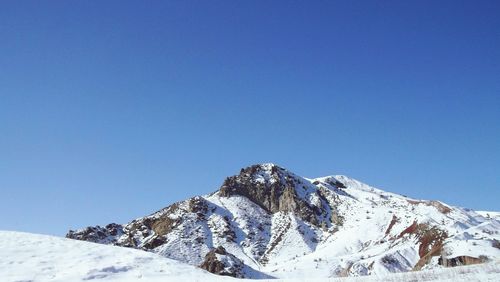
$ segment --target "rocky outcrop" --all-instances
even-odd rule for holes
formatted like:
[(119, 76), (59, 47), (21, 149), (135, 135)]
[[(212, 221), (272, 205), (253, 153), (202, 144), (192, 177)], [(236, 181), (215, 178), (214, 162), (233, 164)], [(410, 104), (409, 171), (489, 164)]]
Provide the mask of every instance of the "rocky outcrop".
[(453, 258), (448, 258), (440, 257), (438, 261), (439, 265), (442, 265), (446, 267), (452, 267), (459, 266), (476, 264), (483, 263), (487, 261), (487, 258), (483, 256), (478, 258), (469, 256), (458, 256)]
[[(219, 191), (220, 196), (225, 197), (229, 197), (236, 195), (246, 197), (258, 205), (271, 214), (279, 212), (289, 212), (293, 213), (302, 219), (314, 225), (318, 226), (325, 225), (327, 219), (327, 225), (335, 222), (337, 218), (336, 213), (328, 214), (335, 209), (329, 205), (321, 190), (308, 181), (289, 172), (283, 168), (273, 164), (264, 164), (262, 165), (255, 165), (241, 169), (240, 174), (226, 178)], [(310, 201), (311, 197), (317, 199), (314, 203)]]
[(220, 195), (224, 197), (229, 197), (233, 195), (238, 195), (246, 197), (256, 203), (268, 212), (273, 213), (280, 211), (293, 211), (296, 205), (293, 199), (295, 195), (294, 190), (295, 190), (296, 180), (289, 176), (283, 169), (273, 165), (266, 166), (264, 165), (256, 165), (241, 169), (240, 174), (226, 178), (220, 190)]
[(416, 243), (418, 244), (418, 253), (420, 258), (416, 264), (413, 268), (413, 270), (418, 270), (422, 269), (425, 265), (431, 262), (432, 257), (439, 256), (442, 254), (443, 245), (444, 241), (448, 238), (448, 233), (436, 226), (432, 226), (427, 223), (419, 223), (415, 220), (412, 225), (403, 230), (398, 237), (398, 239), (408, 234), (416, 239)]
[[(332, 186), (333, 187), (340, 188), (338, 189), (343, 189), (347, 188), (344, 184), (333, 177), (327, 177), (323, 179), (323, 182)], [(317, 185), (321, 183), (321, 182), (317, 180), (312, 183), (315, 185)]]
[(197, 196), (185, 201), (173, 204), (168, 207), (153, 214), (142, 218), (136, 219), (125, 225), (110, 224), (105, 227), (95, 226), (76, 231), (70, 230), (66, 236), (68, 238), (127, 247), (131, 247), (146, 250), (152, 250), (162, 245), (167, 242), (167, 235), (177, 227), (182, 224), (184, 217), (180, 216), (189, 214), (193, 215), (194, 220), (201, 221), (206, 220), (205, 216), (208, 211), (208, 205), (205, 199)]
[(98, 243), (111, 244), (116, 243), (118, 237), (123, 234), (123, 226), (115, 223), (112, 223), (102, 227), (98, 225), (93, 227), (88, 227), (84, 229), (80, 230), (71, 230), (67, 233), (66, 238), (81, 240)]
[(393, 227), (396, 223), (398, 220), (397, 216), (393, 215), (391, 220), (385, 232), (385, 235), (391, 234), (390, 233)]
[(244, 264), (240, 259), (229, 253), (221, 246), (213, 249), (207, 253), (203, 262), (200, 267), (212, 273), (225, 276), (231, 276), (237, 278), (244, 278), (245, 276), (243, 272)]
[(492, 241), (492, 246), (498, 249), (500, 249), (500, 240), (496, 240), (496, 239)]

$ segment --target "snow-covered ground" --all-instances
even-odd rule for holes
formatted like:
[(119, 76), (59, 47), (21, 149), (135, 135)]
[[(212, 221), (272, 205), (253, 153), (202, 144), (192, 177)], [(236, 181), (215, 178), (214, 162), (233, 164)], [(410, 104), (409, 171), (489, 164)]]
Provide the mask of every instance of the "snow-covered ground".
[(151, 281), (224, 281), (229, 278), (214, 275), (199, 268), (157, 255), (153, 253), (127, 248), (104, 245), (44, 235), (5, 231), (0, 231), (0, 282), (53, 281)]
[[(127, 248), (92, 243), (44, 235), (5, 231), (0, 231), (0, 282), (12, 282), (29, 281), (33, 282), (44, 281), (140, 281), (243, 281), (238, 279), (213, 275), (196, 267), (163, 257), (153, 253)], [(382, 276), (374, 276), (339, 278), (326, 278), (314, 280), (305, 277), (300, 279), (260, 280), (259, 281), (422, 281), (468, 281), (500, 281), (500, 261), (495, 261), (479, 265), (393, 274)]]
[(342, 282), (382, 282), (419, 281), (459, 282), (477, 282), (500, 281), (500, 261), (485, 264), (469, 266), (465, 266), (450, 268), (419, 271), (402, 273), (394, 273), (383, 276), (372, 275), (368, 276), (339, 278), (319, 279), (281, 279), (277, 281), (297, 282), (302, 281), (314, 282), (319, 281)]
[(500, 220), (500, 212), (488, 211), (476, 211), (476, 212), (484, 217), (489, 218)]

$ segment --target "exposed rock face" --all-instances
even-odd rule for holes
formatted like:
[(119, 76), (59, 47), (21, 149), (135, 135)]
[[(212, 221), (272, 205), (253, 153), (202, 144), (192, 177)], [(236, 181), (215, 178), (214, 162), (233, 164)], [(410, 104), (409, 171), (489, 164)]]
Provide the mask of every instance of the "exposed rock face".
[(487, 257), (479, 257), (479, 258), (467, 256), (456, 256), (458, 257), (450, 258), (439, 258), (439, 259), (438, 263), (446, 267), (452, 267), (465, 265), (469, 265), (483, 263), (487, 261)]
[(225, 276), (230, 276), (238, 278), (243, 278), (245, 277), (243, 273), (244, 263), (239, 259), (233, 255), (229, 253), (221, 246), (220, 246), (207, 253), (203, 262), (200, 267), (212, 273)]
[(298, 205), (294, 200), (296, 195), (295, 190), (295, 186), (300, 183), (299, 180), (288, 174), (285, 170), (274, 165), (256, 165), (242, 169), (239, 175), (232, 176), (227, 178), (220, 189), (220, 196), (229, 197), (233, 195), (240, 195), (248, 198), (259, 205), (268, 212), (273, 213), (280, 211), (294, 211)]
[(498, 249), (500, 249), (500, 240), (498, 240), (494, 239), (492, 243), (492, 246)]
[[(270, 213), (283, 212), (289, 212), (293, 213), (306, 221), (318, 226), (327, 223), (336, 223), (337, 218), (334, 212), (328, 216), (327, 211), (333, 211), (334, 207), (330, 206), (324, 195), (322, 190), (301, 177), (297, 176), (278, 166), (273, 164), (265, 164), (261, 165), (255, 165), (241, 169), (240, 174), (229, 177), (225, 180), (219, 191), (220, 196), (227, 197), (238, 195), (246, 197)], [(340, 182), (331, 184), (344, 186)], [(308, 200), (315, 199), (314, 202)]]
[(98, 243), (106, 243), (108, 244), (116, 242), (117, 238), (123, 234), (123, 229), (121, 225), (115, 223), (111, 223), (104, 227), (98, 226), (92, 227), (88, 227), (82, 230), (76, 231), (70, 230), (66, 236), (68, 238), (87, 241)]
[[(447, 231), (443, 230), (436, 226), (432, 226), (427, 223), (419, 223), (415, 220), (412, 224), (401, 232), (398, 237), (391, 238), (393, 240), (405, 237), (413, 237), (418, 245), (418, 251), (419, 259), (417, 263), (413, 268), (414, 270), (418, 270), (422, 269), (425, 265), (431, 262), (432, 257), (439, 256), (441, 255), (444, 241), (448, 238)], [(393, 215), (393, 221), (391, 221), (391, 226), (397, 221)], [(386, 234), (390, 233), (390, 228), (388, 233), (386, 230)]]
[(68, 238), (106, 244), (111, 244), (119, 246), (136, 248), (151, 251), (163, 245), (168, 242), (168, 235), (174, 230), (184, 223), (185, 219), (191, 219), (195, 221), (206, 221), (205, 215), (208, 211), (208, 205), (206, 201), (203, 197), (194, 197), (188, 200), (174, 204), (151, 215), (142, 218), (136, 219), (125, 225), (121, 225), (113, 223), (108, 225), (104, 228), (99, 226), (91, 227), (76, 231), (71, 230), (65, 235)]

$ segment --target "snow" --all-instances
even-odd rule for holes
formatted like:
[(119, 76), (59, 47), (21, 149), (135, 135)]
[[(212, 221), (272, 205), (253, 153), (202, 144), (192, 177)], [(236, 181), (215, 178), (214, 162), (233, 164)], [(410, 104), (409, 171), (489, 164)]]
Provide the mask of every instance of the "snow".
[(476, 213), (477, 213), (484, 217), (489, 218), (500, 220), (500, 212), (488, 211), (476, 211)]
[[(343, 225), (333, 234), (323, 233), (323, 237), (310, 254), (302, 255), (297, 251), (292, 251), (297, 246), (288, 246), (282, 249), (292, 250), (291, 254), (283, 251), (267, 266), (264, 271), (281, 278), (290, 278), (301, 276), (321, 278), (344, 275), (354, 276), (361, 275), (385, 275), (389, 273), (411, 271), (420, 258), (418, 251), (419, 244), (414, 237), (407, 235), (400, 238), (399, 234), (415, 222), (428, 223), (446, 230), (450, 235), (443, 247), (449, 259), (463, 255), (475, 257), (486, 256), (494, 260), (500, 258), (500, 251), (492, 246), (493, 240), (500, 239), (499, 233), (500, 227), (498, 220), (488, 219), (470, 210), (447, 206), (436, 201), (423, 201), (411, 199), (400, 195), (383, 191), (344, 176), (330, 176), (310, 180), (313, 182), (320, 182), (318, 186), (326, 187), (337, 194), (338, 199), (335, 203), (338, 210), (344, 219)], [(385, 234), (394, 215), (398, 219), (387, 235)], [(330, 184), (338, 181), (343, 183), (347, 188), (339, 189)], [(440, 269), (436, 256), (429, 268)], [(439, 210), (440, 206), (451, 209), (448, 213)], [(295, 242), (300, 242), (302, 238), (296, 238)], [(292, 254), (298, 255), (295, 260)], [(313, 274), (308, 270), (314, 269)]]
[(500, 281), (500, 263), (499, 261), (491, 263), (478, 265), (457, 267), (453, 268), (439, 269), (411, 272), (376, 275), (356, 277), (328, 278), (310, 278), (306, 277), (302, 278), (293, 278), (274, 280), (267, 280), (270, 281), (279, 281), (298, 282), (303, 281), (314, 282), (318, 281), (341, 282), (388, 282), (411, 281), (418, 281), (461, 282), (495, 282)]
[[(0, 231), (0, 281), (11, 282), (17, 281), (46, 282), (63, 281), (67, 282), (80, 281), (144, 281), (148, 282), (171, 281), (246, 281), (244, 280), (214, 275), (195, 267), (151, 253), (127, 248), (110, 246), (44, 235), (7, 231)], [(340, 278), (319, 278), (315, 279), (310, 276), (311, 272), (316, 271), (314, 260), (306, 266), (308, 271), (300, 275), (292, 276), (285, 279), (266, 279), (261, 281), (362, 281), (442, 281), (450, 282), (461, 281), (500, 281), (500, 261), (496, 260), (490, 263), (472, 266), (428, 270), (424, 271), (392, 274), (385, 273), (371, 276)]]
[(8, 231), (0, 231), (0, 281), (10, 282), (17, 281), (110, 281), (202, 281), (211, 280), (224, 281), (232, 279), (214, 275), (191, 265), (186, 264), (151, 253), (133, 249), (99, 244), (62, 238), (50, 236)]

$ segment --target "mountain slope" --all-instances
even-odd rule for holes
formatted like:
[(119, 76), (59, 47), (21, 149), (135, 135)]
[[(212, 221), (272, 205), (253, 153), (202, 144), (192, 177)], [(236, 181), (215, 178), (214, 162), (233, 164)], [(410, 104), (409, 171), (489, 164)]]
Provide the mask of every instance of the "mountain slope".
[(228, 177), (218, 191), (208, 195), (192, 198), (172, 205), (153, 214), (123, 225), (111, 224), (104, 227), (92, 227), (67, 233), (69, 238), (136, 248), (154, 252), (160, 255), (204, 268), (218, 274), (249, 278), (326, 277), (370, 275), (384, 275), (388, 273), (478, 263), (494, 260), (500, 257), (499, 240), (500, 221), (494, 216), (486, 217), (473, 211), (447, 205), (437, 201), (422, 201), (379, 190), (345, 176), (331, 176), (313, 179), (302, 178), (274, 164), (260, 164), (242, 169), (238, 175)]
[(84, 242), (51, 236), (7, 231), (0, 231), (0, 281), (59, 281), (63, 282), (74, 281), (102, 280), (111, 281), (136, 281), (140, 279), (146, 281), (225, 281), (223, 277), (217, 276), (192, 266), (151, 253), (137, 250)]

